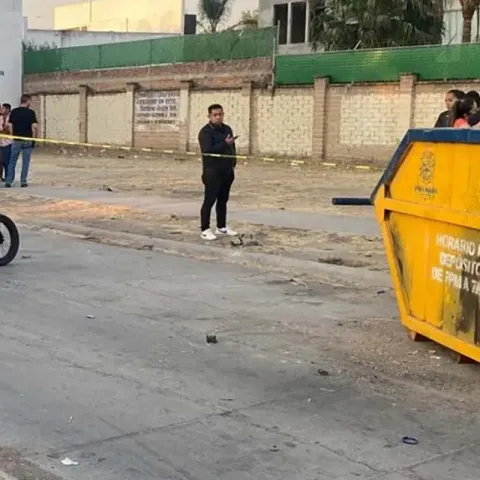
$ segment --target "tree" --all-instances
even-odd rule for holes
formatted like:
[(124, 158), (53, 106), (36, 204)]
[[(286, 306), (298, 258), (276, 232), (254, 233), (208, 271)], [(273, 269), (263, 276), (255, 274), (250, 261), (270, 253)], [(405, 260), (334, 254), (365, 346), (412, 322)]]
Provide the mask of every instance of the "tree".
[(463, 22), (462, 37), (462, 43), (471, 43), (472, 21), (473, 17), (476, 11), (480, 10), (480, 0), (460, 0), (460, 2), (462, 9)]
[(433, 44), (440, 43), (443, 31), (443, 0), (311, 0), (312, 19), (311, 28), (312, 36), (311, 43), (314, 50), (322, 46), (327, 50), (343, 50), (355, 48), (373, 48)]
[(231, 6), (234, 0), (199, 0), (199, 15), (200, 19), (199, 24), (206, 32), (213, 33), (217, 32), (220, 24), (227, 19), (230, 13)]
[(257, 10), (251, 11), (245, 10), (247, 11), (243, 11), (241, 15), (241, 19), (238, 25), (240, 28), (249, 29), (254, 29), (258, 28), (259, 22), (259, 11)]
[(24, 40), (22, 43), (24, 53), (25, 52), (40, 51), (56, 49), (57, 47), (53, 42), (50, 46), (50, 44), (46, 43), (42, 44), (37, 44), (35, 43), (31, 40)]

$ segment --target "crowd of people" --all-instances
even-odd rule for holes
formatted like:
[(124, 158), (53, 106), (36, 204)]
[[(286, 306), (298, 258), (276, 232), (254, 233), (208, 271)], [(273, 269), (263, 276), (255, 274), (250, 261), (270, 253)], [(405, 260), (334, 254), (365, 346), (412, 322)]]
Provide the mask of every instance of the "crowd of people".
[(22, 95), (20, 106), (12, 110), (11, 105), (7, 103), (3, 103), (0, 108), (0, 134), (16, 137), (15, 139), (0, 137), (0, 173), (1, 181), (5, 183), (5, 188), (11, 188), (14, 182), (16, 166), (20, 153), (22, 156), (22, 165), (20, 183), (22, 188), (28, 187), (28, 176), (32, 152), (35, 145), (35, 139), (38, 135), (38, 124), (35, 111), (31, 107), (31, 97), (28, 95)]
[(458, 89), (450, 89), (445, 96), (445, 102), (446, 110), (440, 114), (435, 124), (435, 128), (475, 128), (480, 129), (480, 94), (476, 91), (465, 92)]

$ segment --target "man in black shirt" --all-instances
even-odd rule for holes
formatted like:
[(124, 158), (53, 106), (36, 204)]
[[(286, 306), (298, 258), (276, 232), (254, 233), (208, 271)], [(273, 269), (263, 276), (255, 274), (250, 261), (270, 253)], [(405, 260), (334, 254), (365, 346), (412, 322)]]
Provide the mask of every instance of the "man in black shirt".
[(28, 175), (32, 151), (35, 144), (34, 140), (38, 135), (38, 124), (35, 111), (30, 108), (32, 98), (28, 95), (22, 95), (20, 106), (12, 110), (9, 119), (9, 131), (12, 136), (17, 137), (13, 142), (11, 152), (11, 156), (6, 177), (5, 187), (10, 188), (15, 179), (15, 169), (19, 155), (22, 153), (21, 187), (28, 187)]
[[(237, 232), (229, 228), (226, 223), (227, 209), (227, 203), (229, 198), (230, 190), (235, 178), (234, 170), (236, 165), (236, 154), (235, 139), (232, 129), (227, 125), (223, 123), (224, 113), (222, 106), (218, 104), (213, 104), (208, 109), (209, 122), (199, 132), (199, 143), (203, 158), (203, 166), (202, 181), (205, 187), (204, 200), (201, 210), (201, 238), (208, 241), (215, 240), (218, 235), (236, 236)], [(217, 229), (214, 234), (210, 227), (211, 210), (216, 202)]]

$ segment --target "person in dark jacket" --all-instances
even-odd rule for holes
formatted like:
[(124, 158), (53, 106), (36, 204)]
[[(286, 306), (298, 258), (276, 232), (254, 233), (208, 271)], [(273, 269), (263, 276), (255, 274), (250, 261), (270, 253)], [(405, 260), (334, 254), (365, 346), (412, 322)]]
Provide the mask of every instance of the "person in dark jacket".
[[(208, 241), (216, 240), (218, 235), (237, 236), (237, 232), (227, 226), (227, 205), (229, 198), (230, 190), (235, 178), (236, 154), (235, 138), (231, 127), (223, 123), (224, 117), (224, 111), (222, 106), (218, 104), (213, 104), (208, 109), (209, 122), (200, 130), (198, 137), (203, 160), (202, 181), (204, 185), (204, 199), (201, 211), (201, 238)], [(216, 203), (217, 227), (214, 234), (210, 227), (211, 210)]]
[(445, 105), (447, 110), (441, 113), (438, 118), (433, 128), (449, 128), (451, 125), (451, 115), (452, 109), (457, 100), (465, 97), (465, 93), (463, 91), (456, 89), (451, 89), (446, 93), (445, 98)]
[(480, 122), (480, 94), (476, 91), (472, 90), (472, 91), (467, 92), (466, 97), (471, 98), (475, 103), (475, 109), (468, 118), (468, 122), (471, 127), (476, 126), (477, 126), (478, 129), (478, 125)]

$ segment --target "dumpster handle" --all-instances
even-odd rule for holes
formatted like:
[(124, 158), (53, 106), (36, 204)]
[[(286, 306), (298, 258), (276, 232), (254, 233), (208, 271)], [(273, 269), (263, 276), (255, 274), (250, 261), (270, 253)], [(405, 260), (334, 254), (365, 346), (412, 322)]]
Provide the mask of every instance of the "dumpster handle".
[(371, 198), (367, 197), (363, 198), (353, 197), (352, 198), (348, 197), (336, 197), (332, 198), (332, 205), (350, 206), (372, 206), (373, 204)]

